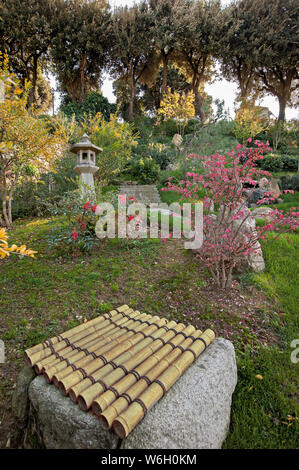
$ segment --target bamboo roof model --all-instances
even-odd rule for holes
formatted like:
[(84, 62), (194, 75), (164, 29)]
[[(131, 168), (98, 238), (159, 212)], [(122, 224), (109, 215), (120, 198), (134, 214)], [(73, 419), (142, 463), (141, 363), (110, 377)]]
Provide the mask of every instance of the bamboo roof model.
[(214, 332), (208, 329), (203, 332), (191, 325), (187, 326), (181, 323), (135, 311), (126, 305), (118, 308), (69, 330), (25, 351), (25, 356), (37, 374), (42, 374), (48, 383), (53, 383), (63, 395), (67, 395), (85, 411), (91, 410), (105, 429), (112, 429), (123, 440), (141, 420), (153, 405), (168, 392), (170, 388), (215, 338)]

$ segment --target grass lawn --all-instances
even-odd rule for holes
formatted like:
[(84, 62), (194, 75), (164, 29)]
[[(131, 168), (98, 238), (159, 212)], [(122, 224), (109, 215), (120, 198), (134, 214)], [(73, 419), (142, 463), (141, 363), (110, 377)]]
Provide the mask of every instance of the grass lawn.
[(0, 337), (5, 341), (7, 360), (0, 368), (0, 447), (17, 445), (14, 420), (10, 408), (11, 397), (18, 373), (24, 362), (23, 350), (72, 327), (86, 319), (90, 319), (115, 307), (125, 303), (139, 310), (192, 324), (201, 328), (212, 327), (218, 335), (231, 340), (235, 346), (238, 365), (238, 384), (233, 397), (231, 424), (228, 436), (224, 444), (224, 448), (299, 448), (298, 364), (291, 364), (291, 340), (299, 338), (298, 319), (298, 266), (299, 234), (292, 236), (293, 244), (289, 245), (285, 236), (264, 249), (266, 261), (266, 271), (260, 275), (243, 274), (236, 278), (232, 292), (223, 292), (212, 283), (206, 270), (199, 264), (191, 250), (184, 250), (181, 242), (171, 240), (165, 243), (155, 240), (131, 241), (127, 244), (117, 240), (109, 240), (96, 247), (91, 255), (83, 255), (73, 258), (56, 257), (48, 251), (44, 238), (48, 230), (47, 219), (30, 219), (16, 222), (13, 230), (9, 232), (11, 243), (26, 243), (28, 247), (39, 251), (35, 259), (11, 257), (0, 262)]

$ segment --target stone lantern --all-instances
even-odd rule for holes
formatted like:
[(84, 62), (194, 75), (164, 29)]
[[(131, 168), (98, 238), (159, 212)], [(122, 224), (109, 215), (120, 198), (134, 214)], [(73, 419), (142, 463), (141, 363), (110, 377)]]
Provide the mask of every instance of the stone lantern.
[(79, 142), (73, 145), (70, 150), (72, 152), (77, 154), (77, 163), (74, 169), (79, 175), (79, 179), (80, 187), (82, 194), (85, 195), (91, 192), (94, 192), (94, 175), (99, 169), (96, 165), (96, 155), (103, 150), (91, 143), (87, 134), (84, 134)]

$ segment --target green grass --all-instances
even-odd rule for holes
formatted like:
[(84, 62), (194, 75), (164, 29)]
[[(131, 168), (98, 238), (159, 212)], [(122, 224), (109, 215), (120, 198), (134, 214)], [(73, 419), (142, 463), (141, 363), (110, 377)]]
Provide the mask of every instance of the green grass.
[[(299, 318), (298, 314), (299, 296), (298, 258), (299, 248), (299, 235), (289, 235), (293, 244), (290, 246), (286, 237), (282, 237), (271, 244), (263, 246), (263, 251), (267, 267), (266, 271), (255, 276), (255, 282), (272, 298), (279, 301), (280, 308), (277, 316), (276, 323), (272, 322), (272, 328), (276, 329), (279, 335), (278, 345), (267, 347), (261, 345), (254, 353), (249, 349), (240, 354), (237, 350), (238, 366), (238, 384), (234, 395), (230, 430), (230, 434), (225, 442), (224, 448), (298, 448), (299, 442), (299, 414), (298, 391), (299, 365), (291, 363), (291, 340), (299, 338)], [(257, 373), (263, 376), (262, 381), (256, 378)]]
[[(239, 276), (240, 283), (232, 293), (222, 293), (210, 287), (208, 274), (197, 262), (190, 250), (184, 250), (178, 242), (167, 242), (163, 244), (158, 240), (133, 240), (128, 243), (115, 239), (98, 246), (91, 255), (81, 255), (77, 257), (56, 257), (46, 249), (45, 237), (49, 229), (46, 219), (20, 220), (9, 233), (10, 243), (25, 243), (31, 248), (39, 251), (35, 259), (10, 257), (0, 263), (0, 330), (6, 346), (8, 361), (5, 374), (1, 381), (0, 409), (6, 410), (18, 372), (23, 364), (23, 350), (48, 338), (124, 303), (142, 311), (163, 316), (202, 328), (213, 327), (218, 335), (230, 339), (235, 347), (238, 366), (238, 383), (233, 398), (230, 430), (223, 448), (298, 448), (298, 420), (299, 416), (298, 393), (299, 364), (291, 364), (291, 340), (299, 338), (298, 319), (299, 292), (298, 275), (299, 234), (290, 235), (293, 244), (289, 245), (286, 235), (269, 245), (263, 247), (266, 264), (265, 272), (257, 275), (246, 273)], [(286, 196), (286, 204), (296, 205), (298, 194)], [(251, 312), (250, 319), (243, 319), (243, 312)], [(0, 447), (6, 444), (7, 434), (2, 441), (0, 433)], [(223, 302), (223, 296), (231, 301), (227, 306)], [(257, 373), (263, 376), (262, 380), (256, 378)]]
[(283, 203), (278, 204), (270, 205), (270, 207), (277, 208), (280, 210), (288, 211), (291, 207), (299, 207), (299, 191), (295, 191), (294, 194), (287, 193), (282, 195), (281, 198), (283, 199)]

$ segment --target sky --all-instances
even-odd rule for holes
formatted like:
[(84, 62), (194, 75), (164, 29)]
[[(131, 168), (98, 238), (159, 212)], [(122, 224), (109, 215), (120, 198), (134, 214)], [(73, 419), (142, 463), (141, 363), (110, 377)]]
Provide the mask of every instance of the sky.
[[(224, 100), (225, 104), (225, 109), (227, 109), (231, 118), (234, 118), (235, 111), (234, 106), (234, 102), (237, 94), (238, 88), (237, 84), (224, 79), (220, 80), (216, 80), (211, 84), (205, 84), (205, 91), (212, 96), (213, 100), (217, 99)], [(257, 103), (263, 106), (268, 107), (276, 118), (278, 116), (279, 108), (278, 100), (274, 97), (270, 95), (267, 95)], [(111, 102), (115, 102), (116, 99), (113, 93), (112, 86), (113, 80), (106, 74), (102, 87), (102, 94)], [(109, 0), (112, 9), (117, 6), (123, 6), (127, 5), (129, 6), (133, 4), (135, 0)], [(286, 119), (291, 119), (295, 118), (299, 119), (299, 111), (293, 108), (286, 107)], [(56, 100), (55, 109), (59, 104), (59, 95), (55, 92), (55, 102)], [(51, 77), (51, 86), (55, 89), (55, 81), (53, 77)], [(231, 0), (221, 0), (223, 5), (229, 4)]]

